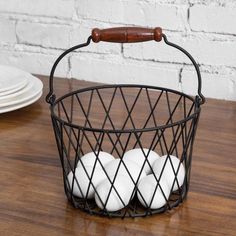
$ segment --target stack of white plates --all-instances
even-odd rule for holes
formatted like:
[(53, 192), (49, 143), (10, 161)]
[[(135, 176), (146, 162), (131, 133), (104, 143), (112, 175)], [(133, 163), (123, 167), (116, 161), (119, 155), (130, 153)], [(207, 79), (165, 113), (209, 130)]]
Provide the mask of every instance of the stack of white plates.
[(0, 113), (4, 113), (22, 108), (31, 104), (38, 100), (42, 94), (43, 85), (41, 81), (37, 78), (33, 76), (29, 73), (13, 67), (8, 66), (0, 65)]

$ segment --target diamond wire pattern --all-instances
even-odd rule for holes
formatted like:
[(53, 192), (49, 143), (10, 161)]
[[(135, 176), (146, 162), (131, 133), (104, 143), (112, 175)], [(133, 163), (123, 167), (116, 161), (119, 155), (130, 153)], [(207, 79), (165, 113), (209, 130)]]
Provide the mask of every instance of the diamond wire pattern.
[[(175, 122), (173, 116), (180, 111), (176, 108), (182, 107), (182, 114), (183, 118), (187, 118), (194, 113), (195, 104), (187, 105), (188, 99), (182, 95), (178, 95), (175, 102), (171, 104), (170, 98), (171, 92), (161, 90), (160, 93), (155, 93), (155, 97), (152, 97), (154, 92), (147, 87), (141, 87), (137, 89), (132, 102), (127, 100), (129, 96), (123, 87), (116, 87), (109, 89), (111, 96), (109, 102), (104, 103), (103, 92), (102, 88), (90, 90), (87, 108), (83, 105), (78, 92), (72, 96), (70, 105), (65, 104), (62, 99), (58, 104), (58, 116), (64, 118), (69, 124), (73, 124), (76, 118), (73, 112), (73, 107), (79, 107), (79, 115), (83, 117), (84, 123), (81, 127), (95, 128), (98, 130), (86, 130), (82, 128), (73, 127), (52, 119), (59, 152), (62, 164), (63, 170), (65, 189), (68, 199), (72, 202), (74, 206), (82, 209), (92, 214), (98, 214), (110, 216), (129, 217), (144, 216), (162, 212), (175, 206), (182, 202), (187, 192), (189, 183), (188, 174), (188, 168), (190, 168), (193, 141), (198, 117), (198, 113), (189, 120), (172, 125)], [(100, 210), (92, 200), (87, 199), (88, 189), (86, 195), (83, 199), (73, 196), (73, 188), (75, 183), (80, 190), (79, 180), (75, 177), (75, 168), (80, 161), (89, 180), (89, 188), (93, 188), (97, 194), (96, 189), (92, 181), (93, 176), (97, 162), (99, 162), (105, 172), (105, 170), (99, 158), (97, 158), (90, 176), (80, 159), (89, 150), (93, 152), (98, 157), (99, 151), (107, 151), (109, 146), (110, 152), (121, 160), (114, 178), (111, 180), (107, 174), (106, 175), (111, 185), (106, 202), (102, 203), (105, 210)], [(151, 201), (146, 208), (142, 207), (135, 196), (133, 200), (126, 206), (114, 185), (119, 169), (122, 163), (134, 185), (133, 193), (139, 191), (137, 187), (142, 171), (146, 163), (152, 168), (143, 149), (158, 150), (162, 155), (166, 154), (167, 158), (158, 179), (154, 174), (156, 182), (154, 193)], [(125, 152), (131, 148), (137, 148), (141, 149), (145, 157), (145, 161), (139, 174), (137, 181), (133, 179), (122, 158)], [(178, 186), (178, 190), (172, 193), (168, 200), (165, 195), (161, 185), (159, 183), (168, 160), (175, 177), (172, 186), (172, 190), (176, 181)], [(165, 127), (149, 131), (149, 145), (144, 146), (146, 133), (145, 129), (150, 127), (150, 125), (158, 126), (158, 105), (164, 101), (167, 105), (166, 108), (167, 118), (164, 125), (170, 125), (170, 127)], [(112, 190), (114, 190), (121, 202), (123, 202), (124, 209), (116, 212), (107, 212), (106, 205)], [(186, 172), (185, 180), (183, 186), (179, 186), (177, 176), (180, 166), (179, 165), (176, 171), (169, 155), (174, 155), (178, 157), (184, 165)], [(112, 113), (117, 99), (119, 99), (125, 112), (125, 118), (121, 127), (117, 126)], [(143, 117), (141, 131), (136, 131), (138, 124), (135, 116), (135, 112), (138, 108), (139, 102), (144, 101), (148, 104), (145, 105), (149, 110), (147, 115)], [(167, 203), (160, 209), (151, 210), (151, 206), (155, 193), (159, 187)], [(104, 115), (99, 128), (94, 126), (91, 109), (96, 105), (103, 109)], [(72, 190), (69, 186), (67, 176), (71, 170), (73, 174)], [(116, 132), (118, 127), (122, 130), (128, 129), (132, 130), (125, 132)], [(111, 127), (114, 132), (106, 131), (106, 127)], [(145, 201), (140, 191), (140, 196)], [(96, 93), (96, 102), (94, 96)]]
[[(135, 85), (123, 85), (103, 86), (84, 89), (71, 92), (57, 100), (54, 93), (53, 84), (54, 73), (59, 62), (69, 53), (78, 49), (89, 45), (92, 39), (92, 35), (88, 37), (87, 42), (75, 46), (70, 48), (61, 54), (56, 60), (52, 68), (50, 75), (49, 92), (45, 100), (50, 103), (52, 111), (51, 117), (63, 171), (64, 187), (67, 196), (74, 206), (92, 214), (121, 217), (130, 217), (145, 216), (159, 213), (177, 206), (187, 195), (189, 185), (193, 145), (200, 113), (200, 105), (204, 104), (205, 99), (201, 92), (202, 82), (199, 67), (194, 59), (186, 50), (179, 46), (168, 41), (166, 35), (162, 34), (165, 43), (170, 46), (180, 51), (188, 57), (196, 70), (198, 82), (198, 95), (193, 99), (186, 95), (166, 88), (158, 88), (153, 86)], [(94, 201), (86, 198), (78, 198), (73, 195), (73, 187), (70, 189), (67, 178), (68, 171), (72, 171), (73, 175), (73, 180), (78, 186), (78, 181), (75, 175), (75, 169), (82, 156), (91, 150), (96, 156), (96, 162), (100, 162), (98, 155), (101, 150), (108, 151), (122, 161), (123, 156), (126, 151), (136, 147), (140, 148), (144, 154), (144, 147), (155, 151), (162, 155), (167, 154), (166, 163), (170, 162), (172, 170), (175, 176), (175, 180), (179, 186), (177, 175), (179, 168), (175, 171), (170, 156), (175, 154), (183, 164), (186, 172), (184, 184), (176, 191), (171, 193), (170, 197), (166, 201), (166, 205), (159, 209), (143, 208), (139, 203), (136, 196), (124, 209), (116, 212), (108, 212), (105, 210), (99, 210)], [(117, 106), (117, 100), (121, 101), (119, 109), (124, 111), (126, 118), (122, 121), (122, 117), (112, 108)], [(125, 91), (126, 89), (137, 90), (141, 93), (131, 95), (135, 98), (131, 103), (131, 98)], [(107, 100), (103, 95), (106, 89), (110, 90), (111, 98)], [(161, 174), (156, 182), (156, 189), (160, 187), (163, 195), (162, 186), (159, 186)], [(87, 106), (84, 98), (90, 93)], [(147, 158), (148, 153), (145, 157), (146, 163), (150, 164)], [(92, 175), (93, 175), (96, 165), (93, 165)], [(94, 187), (90, 177), (90, 187)], [(138, 101), (142, 101), (146, 106), (138, 106), (143, 103)], [(153, 99), (153, 94), (153, 89), (156, 93)], [(136, 181), (135, 188), (139, 184)], [(171, 97), (174, 96), (174, 103)], [(165, 109), (160, 109), (164, 105)]]

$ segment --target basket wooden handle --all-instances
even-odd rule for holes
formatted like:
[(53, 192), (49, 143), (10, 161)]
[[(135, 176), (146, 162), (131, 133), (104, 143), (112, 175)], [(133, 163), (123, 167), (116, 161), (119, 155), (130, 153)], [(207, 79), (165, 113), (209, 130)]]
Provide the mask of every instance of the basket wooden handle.
[(56, 103), (56, 96), (54, 92), (54, 82), (53, 84), (54, 77), (54, 73), (56, 69), (59, 62), (68, 54), (80, 48), (88, 46), (92, 40), (97, 43), (97, 42), (102, 41), (122, 43), (130, 43), (148, 41), (152, 40), (159, 41), (163, 39), (166, 44), (180, 51), (186, 55), (190, 60), (193, 64), (197, 73), (198, 85), (198, 96), (197, 94), (196, 99), (199, 105), (205, 104), (205, 97), (201, 94), (202, 82), (200, 71), (198, 65), (194, 59), (186, 50), (179, 46), (175, 44), (168, 41), (166, 35), (162, 33), (162, 29), (157, 27), (153, 29), (136, 27), (120, 27), (118, 28), (113, 28), (100, 30), (96, 28), (92, 30), (92, 35), (88, 37), (87, 42), (77, 45), (68, 49), (61, 54), (56, 60), (52, 68), (50, 73), (49, 84), (49, 91), (46, 97), (46, 101), (52, 106)]
[(118, 27), (114, 28), (102, 29), (94, 28), (92, 31), (92, 38), (93, 42), (97, 43), (101, 41), (111, 42), (120, 43), (131, 43), (148, 41), (153, 40), (158, 41), (158, 42), (162, 40), (162, 29), (159, 27), (153, 28), (155, 29), (150, 28), (134, 27)]

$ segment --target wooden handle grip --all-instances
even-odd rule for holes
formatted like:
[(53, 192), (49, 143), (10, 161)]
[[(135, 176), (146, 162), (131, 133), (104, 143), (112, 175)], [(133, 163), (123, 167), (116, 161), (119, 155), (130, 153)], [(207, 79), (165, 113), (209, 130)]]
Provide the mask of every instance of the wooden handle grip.
[(122, 43), (128, 43), (141, 42), (153, 40), (160, 42), (162, 38), (162, 30), (159, 26), (153, 29), (149, 28), (135, 27), (115, 27), (117, 28), (100, 29), (96, 28), (92, 30), (92, 38), (93, 42), (97, 43), (101, 41), (111, 42)]

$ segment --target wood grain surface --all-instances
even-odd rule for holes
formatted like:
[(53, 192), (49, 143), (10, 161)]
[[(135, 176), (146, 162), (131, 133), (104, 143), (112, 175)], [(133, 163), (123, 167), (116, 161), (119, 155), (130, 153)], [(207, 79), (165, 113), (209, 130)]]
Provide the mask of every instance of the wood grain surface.
[(159, 27), (153, 28), (131, 27), (114, 27), (116, 28), (100, 29), (96, 28), (92, 30), (92, 38), (93, 42), (97, 43), (101, 41), (111, 42), (122, 43), (127, 43), (142, 42), (147, 41), (154, 40), (158, 42), (162, 40), (162, 29)]
[[(50, 235), (105, 235), (109, 236), (158, 235), (236, 235), (236, 103), (209, 99), (203, 107), (194, 148), (190, 190), (187, 200), (179, 207), (166, 213), (144, 218), (128, 219), (112, 219), (89, 215), (74, 208), (68, 203), (63, 188), (62, 173), (49, 113), (48, 105), (44, 100), (48, 87), (48, 79), (41, 76), (45, 86), (43, 97), (35, 104), (17, 111), (0, 114), (0, 227), (0, 236), (31, 235), (43, 236)], [(71, 80), (57, 79), (55, 87), (58, 95), (63, 94), (73, 89), (84, 87), (92, 84), (86, 82)]]

